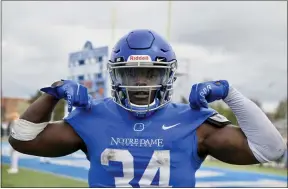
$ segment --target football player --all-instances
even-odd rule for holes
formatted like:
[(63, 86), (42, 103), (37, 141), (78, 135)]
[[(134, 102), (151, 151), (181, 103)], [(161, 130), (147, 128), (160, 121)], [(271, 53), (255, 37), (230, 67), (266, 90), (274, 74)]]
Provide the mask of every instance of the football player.
[[(85, 153), (90, 162), (88, 181), (90, 187), (195, 187), (195, 173), (208, 154), (226, 163), (244, 165), (261, 163), (276, 160), (284, 154), (286, 146), (280, 134), (262, 111), (254, 103), (244, 96), (225, 80), (193, 84), (189, 99), (190, 105), (171, 103), (174, 81), (178, 63), (173, 49), (163, 38), (153, 31), (145, 30), (135, 30), (122, 37), (114, 47), (108, 64), (108, 68), (112, 83), (112, 97), (99, 100), (92, 100), (87, 93), (87, 88), (71, 80), (63, 80), (53, 83), (51, 87), (46, 87), (41, 89), (45, 93), (30, 106), (18, 121), (9, 139), (10, 144), (20, 152), (37, 156), (56, 157), (67, 155), (80, 149)], [(223, 100), (232, 110), (237, 117), (240, 127), (235, 127), (224, 117), (208, 107), (208, 103), (216, 100)], [(51, 114), (55, 106), (60, 99), (67, 100), (69, 112), (76, 107), (63, 121), (49, 122)]]

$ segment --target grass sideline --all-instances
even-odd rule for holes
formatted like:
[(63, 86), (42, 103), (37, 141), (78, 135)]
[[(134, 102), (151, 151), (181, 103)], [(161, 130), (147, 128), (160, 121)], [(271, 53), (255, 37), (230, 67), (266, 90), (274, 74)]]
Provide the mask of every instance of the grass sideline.
[[(8, 165), (4, 164), (1, 164), (1, 172), (2, 174), (1, 187), (30, 187), (75, 187), (88, 188), (88, 182), (78, 180), (55, 174), (55, 175), (51, 173), (47, 173), (31, 169), (25, 168), (20, 168), (19, 174), (12, 175), (8, 174), (6, 170), (8, 169)], [(223, 168), (237, 170), (261, 173), (271, 174), (283, 176), (287, 176), (287, 169), (279, 169), (266, 167), (262, 167), (247, 165), (248, 166), (231, 165), (226, 163), (214, 161), (204, 161), (203, 166), (219, 168)]]
[(43, 172), (25, 168), (20, 168), (20, 170), (18, 174), (8, 174), (6, 170), (8, 169), (8, 165), (2, 164), (1, 165), (1, 171), (2, 175), (1, 182), (1, 187), (9, 187), (7, 188), (16, 187), (18, 188), (23, 187), (77, 187), (86, 188), (88, 187), (88, 183), (84, 181), (74, 180), (76, 179), (66, 178), (55, 174), (55, 175), (48, 173)]
[(281, 176), (286, 176), (287, 178), (287, 169), (283, 169), (268, 167), (260, 167), (256, 165), (233, 165), (218, 161), (204, 161), (202, 165), (203, 166), (219, 168), (224, 168), (228, 169), (244, 171), (251, 172), (267, 174), (271, 174)]

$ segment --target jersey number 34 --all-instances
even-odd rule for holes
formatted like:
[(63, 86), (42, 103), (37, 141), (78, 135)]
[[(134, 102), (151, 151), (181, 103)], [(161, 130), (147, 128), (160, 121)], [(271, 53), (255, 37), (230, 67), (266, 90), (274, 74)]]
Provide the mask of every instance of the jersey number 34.
[[(170, 173), (170, 150), (155, 150), (141, 178), (138, 183), (140, 187), (154, 187), (151, 184), (159, 168), (159, 186), (156, 187), (169, 187)], [(101, 157), (101, 164), (109, 167), (109, 161), (114, 161), (121, 162), (123, 167), (123, 177), (115, 177), (115, 187), (133, 187), (129, 183), (134, 177), (134, 158), (128, 150), (118, 149), (113, 149), (107, 148), (102, 152)]]

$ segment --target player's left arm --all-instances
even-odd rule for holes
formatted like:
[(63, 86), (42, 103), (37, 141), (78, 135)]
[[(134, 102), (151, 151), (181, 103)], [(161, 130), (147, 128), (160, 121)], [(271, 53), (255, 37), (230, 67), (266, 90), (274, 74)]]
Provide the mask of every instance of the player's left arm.
[(248, 144), (247, 138), (243, 132), (240, 128), (233, 125), (228, 125), (219, 127), (219, 126), (209, 122), (209, 123), (205, 122), (196, 132), (201, 132), (207, 134), (202, 139), (202, 140), (199, 144), (198, 153), (202, 156), (210, 155), (224, 162), (232, 164), (242, 165), (255, 164), (260, 163), (255, 157)]
[[(225, 162), (235, 164), (251, 164), (268, 162), (277, 160), (282, 157), (285, 152), (286, 148), (285, 142), (279, 132), (264, 113), (257, 105), (234, 88), (230, 86), (227, 81), (223, 80), (220, 81), (203, 83), (195, 90), (191, 92), (190, 101), (192, 107), (196, 105), (205, 106), (210, 102), (221, 99), (229, 106), (237, 118), (240, 127), (235, 127), (231, 125), (221, 128), (217, 128), (210, 123), (204, 125), (207, 135), (202, 139), (200, 147), (216, 158)], [(204, 93), (200, 90), (204, 88), (208, 89)]]

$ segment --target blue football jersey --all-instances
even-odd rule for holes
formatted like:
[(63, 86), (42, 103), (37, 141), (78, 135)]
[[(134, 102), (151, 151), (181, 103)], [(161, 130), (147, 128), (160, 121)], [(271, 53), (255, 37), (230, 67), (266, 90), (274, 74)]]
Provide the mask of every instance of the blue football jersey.
[(69, 114), (65, 121), (69, 123), (83, 140), (86, 145), (90, 162), (90, 168), (88, 177), (89, 187), (151, 187), (155, 186), (164, 187), (195, 187), (195, 173), (203, 161), (197, 154), (197, 139), (196, 130), (204, 121), (216, 112), (212, 109), (192, 110), (188, 104), (177, 104), (171, 103), (155, 112), (153, 115), (147, 118), (138, 118), (115, 103), (109, 98), (101, 100), (95, 100), (90, 111), (81, 108), (77, 108)]

